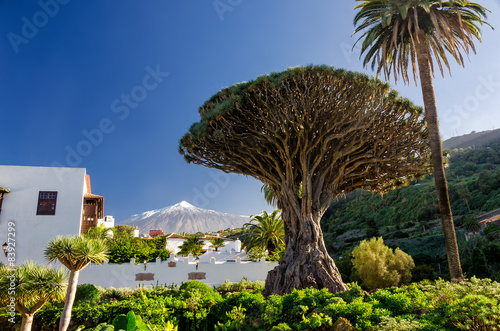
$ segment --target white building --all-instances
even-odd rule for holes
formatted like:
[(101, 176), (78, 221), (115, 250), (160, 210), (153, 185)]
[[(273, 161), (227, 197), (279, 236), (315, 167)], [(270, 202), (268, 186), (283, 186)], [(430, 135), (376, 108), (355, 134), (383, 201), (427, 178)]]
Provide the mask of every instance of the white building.
[[(173, 255), (177, 255), (181, 248), (179, 248), (188, 237), (173, 233), (168, 235), (166, 239), (166, 249), (170, 251)], [(237, 253), (241, 252), (241, 241), (239, 240), (230, 239), (226, 238), (221, 238), (225, 241), (225, 246), (219, 249), (220, 252), (229, 252), (234, 249)], [(206, 236), (198, 238), (203, 242), (203, 251), (208, 252), (206, 251), (211, 251), (211, 245), (210, 241), (220, 237)]]
[(104, 228), (105, 229), (110, 229), (114, 227), (115, 225), (115, 220), (113, 216), (110, 216), (108, 215), (103, 218), (105, 219), (98, 219), (98, 223), (97, 225), (98, 227), (102, 225)]
[[(98, 220), (103, 218), (103, 197), (91, 193), (90, 179), (84, 168), (65, 168), (21, 166), (0, 166), (0, 244), (7, 243), (11, 247), (15, 249), (10, 256), (15, 256), (15, 263), (19, 264), (26, 260), (34, 260), (40, 263), (45, 263), (43, 252), (48, 241), (59, 235), (76, 235), (86, 231), (89, 227), (97, 225)], [(1, 254), (0, 261), (5, 264), (8, 258)]]

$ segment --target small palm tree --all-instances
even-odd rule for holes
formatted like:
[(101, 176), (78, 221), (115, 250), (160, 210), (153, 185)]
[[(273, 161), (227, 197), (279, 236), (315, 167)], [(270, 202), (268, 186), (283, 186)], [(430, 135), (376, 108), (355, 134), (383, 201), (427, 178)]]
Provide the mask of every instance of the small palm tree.
[(475, 234), (481, 230), (481, 226), (474, 215), (472, 215), (468, 214), (470, 215), (465, 215), (463, 220), (462, 223), (463, 228), (469, 233), (471, 233)]
[(447, 54), (451, 55), (460, 65), (464, 65), (462, 52), (468, 54), (471, 49), (475, 53), (474, 39), (481, 40), (480, 27), (485, 21), (487, 10), (479, 4), (465, 0), (444, 1), (420, 0), (355, 0), (361, 3), (354, 8), (361, 10), (355, 15), (354, 23), (357, 27), (355, 33), (363, 33), (358, 40), (364, 39), (361, 48), (361, 54), (365, 53), (364, 65), (371, 63), (372, 69), (377, 67), (377, 74), (383, 71), (387, 79), (393, 74), (395, 81), (400, 75), (405, 83), (409, 82), (408, 67), (412, 66), (413, 78), (417, 83), (417, 64), (425, 110), (425, 118), (429, 134), (429, 143), (444, 236), (451, 279), (463, 278), (449, 198), (447, 182), (444, 171), (442, 145), (439, 131), (436, 101), (433, 87), (434, 59), (443, 75), (443, 66), (450, 70)]
[(216, 253), (220, 247), (221, 248), (225, 246), (225, 242), (224, 239), (220, 238), (215, 238), (211, 240), (210, 241), (211, 244), (210, 247), (215, 248)]
[[(22, 315), (22, 321), (20, 331), (27, 331), (31, 330), (34, 316), (49, 300), (63, 300), (68, 284), (68, 273), (62, 268), (53, 269), (36, 263), (32, 261), (27, 261), (13, 270), (9, 270), (6, 266), (0, 266), (0, 300), (5, 303), (9, 302), (11, 297), (15, 297), (15, 309)], [(15, 290), (11, 286), (12, 282), (16, 284)]]
[(82, 236), (60, 236), (48, 242), (44, 253), (45, 257), (49, 262), (53, 262), (57, 260), (70, 270), (69, 284), (66, 295), (65, 302), (59, 325), (59, 331), (66, 331), (70, 323), (72, 307), (74, 301), (78, 282), (79, 272), (91, 263), (102, 264), (108, 257), (108, 249), (103, 239), (89, 239)]
[(280, 210), (276, 210), (269, 214), (264, 210), (261, 215), (253, 215), (250, 223), (247, 223), (243, 226), (249, 231), (248, 235), (245, 239), (243, 245), (247, 251), (254, 249), (258, 249), (267, 250), (270, 255), (277, 251), (281, 250), (285, 246), (284, 237), (284, 228), (283, 221), (280, 214)]
[(177, 255), (182, 256), (187, 256), (191, 253), (194, 256), (200, 256), (203, 251), (203, 241), (200, 240), (198, 236), (189, 236), (183, 243), (179, 248), (181, 249), (177, 254)]

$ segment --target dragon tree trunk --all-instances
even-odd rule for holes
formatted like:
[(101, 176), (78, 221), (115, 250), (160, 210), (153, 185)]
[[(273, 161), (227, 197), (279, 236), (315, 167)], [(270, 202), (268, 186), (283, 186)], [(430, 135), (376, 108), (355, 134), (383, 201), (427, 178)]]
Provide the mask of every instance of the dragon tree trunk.
[[(315, 288), (319, 289), (326, 288), (333, 293), (345, 291), (349, 288), (344, 284), (338, 269), (326, 249), (320, 224), (321, 217), (328, 207), (314, 208), (311, 200), (302, 195), (302, 198), (283, 199), (288, 203), (288, 208), (281, 208), (283, 212), (282, 216), (285, 229), (286, 252), (280, 260), (279, 265), (269, 272), (266, 281), (264, 295), (277, 294), (281, 295), (292, 292), (294, 289)], [(292, 208), (289, 204), (295, 204)], [(280, 200), (278, 197), (278, 206)]]

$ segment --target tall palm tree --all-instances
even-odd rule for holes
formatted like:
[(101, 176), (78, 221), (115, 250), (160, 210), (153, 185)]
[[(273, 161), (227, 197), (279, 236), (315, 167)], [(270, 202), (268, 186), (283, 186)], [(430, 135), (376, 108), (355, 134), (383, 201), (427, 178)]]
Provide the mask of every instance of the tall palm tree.
[(284, 228), (283, 221), (280, 214), (281, 210), (276, 210), (269, 214), (264, 210), (261, 215), (253, 215), (250, 223), (247, 223), (243, 226), (250, 232), (244, 241), (243, 246), (249, 251), (254, 248), (265, 250), (271, 255), (276, 251), (280, 250), (285, 246), (284, 237)]
[(57, 260), (70, 270), (69, 284), (65, 299), (65, 303), (61, 317), (59, 327), (59, 331), (66, 331), (69, 325), (71, 317), (71, 313), (78, 282), (79, 272), (91, 263), (102, 264), (108, 257), (108, 249), (103, 239), (91, 239), (80, 236), (60, 236), (48, 242), (44, 253), (45, 257), (49, 262), (53, 262)]
[(354, 33), (362, 32), (361, 36), (358, 40), (364, 39), (361, 48), (361, 54), (366, 53), (364, 60), (365, 66), (371, 62), (372, 69), (377, 67), (377, 74), (383, 71), (388, 80), (393, 73), (395, 81), (400, 75), (405, 83), (409, 83), (408, 68), (411, 64), (414, 79), (417, 83), (417, 65), (424, 102), (426, 123), (428, 128), (432, 162), (444, 236), (451, 279), (463, 278), (447, 186), (443, 165), (443, 157), (433, 85), (434, 66), (436, 62), (443, 76), (443, 65), (450, 71), (448, 54), (461, 65), (465, 65), (462, 53), (469, 54), (470, 49), (475, 52), (474, 39), (480, 40), (480, 26), (485, 23), (487, 9), (478, 4), (464, 0), (437, 1), (425, 0), (355, 0), (361, 2), (355, 9), (360, 9), (354, 20), (354, 24), (358, 25)]
[[(63, 300), (68, 284), (68, 273), (62, 268), (53, 269), (36, 263), (32, 261), (27, 261), (13, 270), (9, 270), (6, 266), (0, 266), (0, 300), (5, 303), (5, 307), (10, 301), (11, 297), (15, 297), (15, 308), (22, 316), (20, 331), (27, 331), (31, 330), (34, 316), (49, 300)], [(13, 290), (11, 283), (17, 284)]]

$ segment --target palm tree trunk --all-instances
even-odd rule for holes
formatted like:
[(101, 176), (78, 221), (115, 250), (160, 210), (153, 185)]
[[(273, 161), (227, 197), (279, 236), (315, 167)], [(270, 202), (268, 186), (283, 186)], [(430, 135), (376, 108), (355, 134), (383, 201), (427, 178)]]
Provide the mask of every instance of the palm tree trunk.
[(456, 280), (462, 279), (463, 277), (454, 225), (449, 198), (448, 188), (443, 165), (442, 145), (439, 130), (436, 101), (433, 87), (433, 83), (429, 63), (429, 55), (423, 28), (418, 35), (418, 39), (416, 43), (416, 50), (421, 86), (425, 110), (425, 117), (429, 134), (429, 142), (431, 150), (432, 165), (434, 170), (435, 183), (440, 210), (442, 227), (444, 236), (451, 279)]
[[(324, 244), (320, 223), (322, 212), (314, 212), (311, 210), (304, 210), (304, 204), (298, 200), (296, 208), (291, 208), (283, 209), (282, 217), (284, 221), (286, 249), (284, 256), (279, 260), (279, 265), (269, 272), (266, 279), (265, 289), (263, 295), (268, 296), (272, 294), (277, 294), (282, 295), (287, 293), (291, 293), (294, 289), (315, 288), (327, 288), (330, 292), (335, 293), (348, 290), (348, 288), (343, 282), (340, 274), (333, 260), (328, 253)], [(290, 210), (303, 210), (299, 215)], [(295, 202), (288, 200), (287, 205)]]
[(30, 314), (22, 313), (22, 321), (21, 326), (19, 330), (22, 331), (31, 331), (32, 327), (33, 320), (34, 318), (34, 314)]
[(71, 318), (72, 307), (74, 302), (78, 281), (79, 274), (79, 270), (71, 270), (68, 285), (67, 291), (65, 299), (65, 304), (62, 312), (60, 321), (59, 326), (59, 331), (67, 331)]

